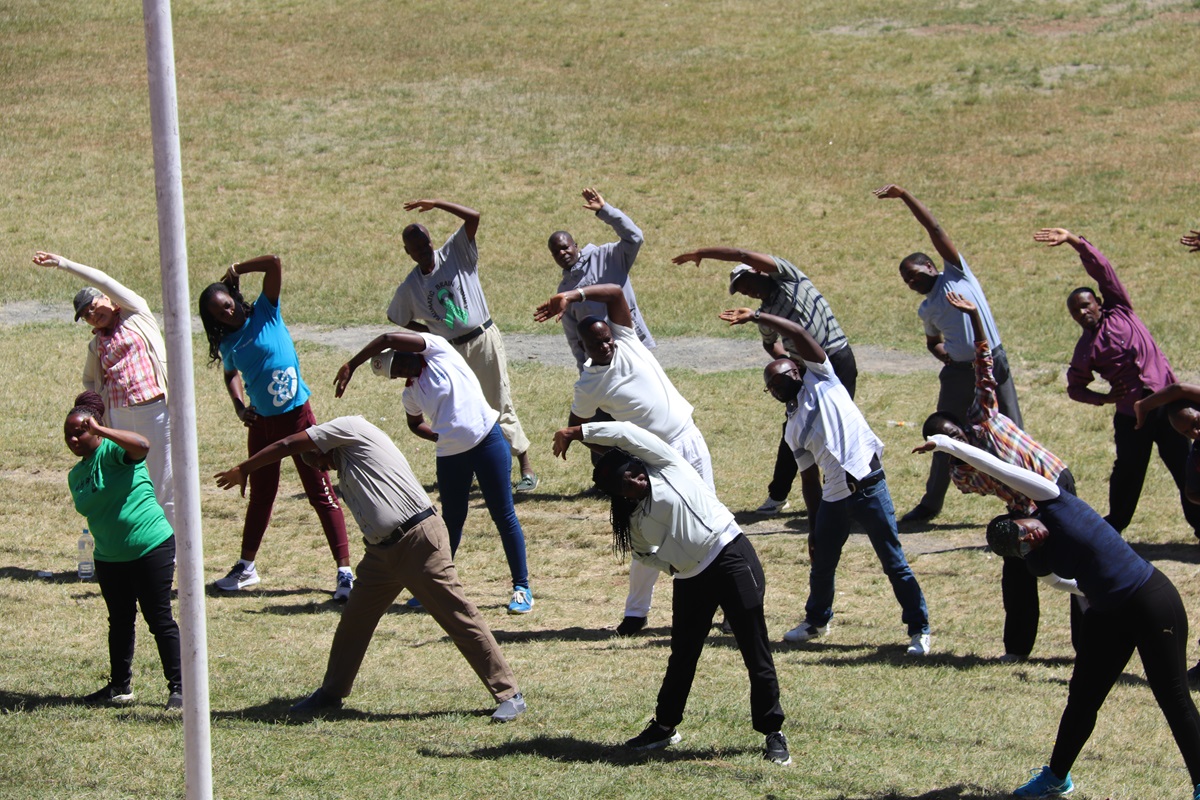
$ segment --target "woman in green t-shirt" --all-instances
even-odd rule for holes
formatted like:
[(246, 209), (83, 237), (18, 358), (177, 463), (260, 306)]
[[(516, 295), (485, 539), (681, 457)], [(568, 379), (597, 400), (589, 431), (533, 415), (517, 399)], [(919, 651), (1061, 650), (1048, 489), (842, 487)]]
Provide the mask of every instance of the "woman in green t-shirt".
[(156, 641), (168, 687), (167, 709), (182, 709), (180, 640), (178, 627), (172, 615), (170, 594), (174, 574), (175, 536), (156, 497), (144, 460), (150, 447), (146, 438), (137, 433), (101, 426), (105, 404), (95, 392), (80, 393), (64, 424), (64, 438), (69, 449), (82, 460), (70, 470), (68, 481), (76, 510), (86, 517), (95, 541), (96, 576), (109, 613), (110, 682), (82, 700), (92, 704), (119, 704), (133, 700), (131, 686), (136, 614), (139, 607)]

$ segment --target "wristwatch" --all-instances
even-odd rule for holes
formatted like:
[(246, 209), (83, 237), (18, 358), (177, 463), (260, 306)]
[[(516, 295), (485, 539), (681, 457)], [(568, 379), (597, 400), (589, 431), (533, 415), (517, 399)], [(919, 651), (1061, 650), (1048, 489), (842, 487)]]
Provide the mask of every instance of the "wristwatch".
[(755, 321), (759, 321), (762, 313), (761, 308), (755, 310), (752, 315), (752, 319)]

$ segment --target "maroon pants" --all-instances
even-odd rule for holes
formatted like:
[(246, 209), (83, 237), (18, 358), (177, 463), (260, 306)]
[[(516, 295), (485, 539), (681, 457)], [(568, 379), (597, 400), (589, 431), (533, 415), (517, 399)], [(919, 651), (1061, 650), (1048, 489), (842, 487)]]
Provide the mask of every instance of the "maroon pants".
[[(298, 455), (293, 461), (306, 494), (320, 521), (335, 561), (350, 559), (344, 516), (335, 496), (327, 473), (309, 466)], [(242, 537), (242, 558), (249, 561), (254, 560), (270, 520), (279, 485), (280, 463), (275, 462), (249, 473), (249, 500)], [(302, 406), (276, 416), (260, 416), (256, 422), (248, 428), (248, 452), (251, 456), (273, 443), (318, 424), (307, 402)]]

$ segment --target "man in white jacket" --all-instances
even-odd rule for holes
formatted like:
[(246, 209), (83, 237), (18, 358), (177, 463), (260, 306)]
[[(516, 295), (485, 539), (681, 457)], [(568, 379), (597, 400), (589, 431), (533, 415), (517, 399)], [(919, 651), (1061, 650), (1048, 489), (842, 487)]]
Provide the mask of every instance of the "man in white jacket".
[(753, 728), (765, 735), (764, 758), (782, 766), (792, 762), (781, 728), (784, 718), (764, 614), (765, 575), (755, 551), (730, 512), (686, 460), (660, 438), (628, 422), (602, 422), (567, 427), (555, 433), (554, 455), (563, 455), (572, 440), (610, 448), (599, 461), (592, 476), (597, 487), (612, 499), (614, 549), (622, 555), (631, 551), (636, 560), (674, 576), (670, 658), (657, 701), (655, 717), (641, 734), (626, 743), (629, 748), (640, 751), (664, 747), (681, 741), (675, 727), (681, 722), (697, 664), (718, 605), (734, 633), (749, 675)]

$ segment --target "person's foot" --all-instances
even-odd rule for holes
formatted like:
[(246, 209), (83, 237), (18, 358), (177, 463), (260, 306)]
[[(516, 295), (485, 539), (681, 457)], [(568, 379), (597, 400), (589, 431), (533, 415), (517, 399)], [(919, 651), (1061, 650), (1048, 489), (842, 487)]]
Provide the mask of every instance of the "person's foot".
[(525, 473), (521, 478), (514, 486), (514, 492), (519, 493), (526, 493), (534, 491), (537, 487), (539, 483), (539, 479), (537, 475), (532, 473)]
[(1031, 770), (1032, 778), (1027, 782), (1013, 791), (1013, 796), (1023, 798), (1051, 798), (1064, 796), (1073, 791), (1074, 787), (1069, 771), (1066, 777), (1061, 779), (1054, 774), (1048, 766), (1044, 766), (1039, 770)]
[(789, 766), (792, 762), (788, 748), (788, 743), (785, 735), (781, 732), (774, 732), (766, 735), (764, 747), (764, 759), (772, 762), (781, 766)]
[(333, 696), (326, 692), (323, 688), (319, 687), (313, 693), (294, 704), (289, 709), (290, 713), (307, 714), (316, 714), (323, 711), (340, 709), (343, 704), (342, 699)]
[(181, 691), (172, 691), (169, 695), (165, 708), (168, 711), (182, 711), (184, 703), (183, 695)]
[(124, 705), (134, 700), (134, 696), (129, 685), (117, 687), (110, 682), (100, 689), (83, 697), (82, 702), (89, 705)]
[(214, 583), (215, 587), (220, 590), (230, 592), (237, 591), (261, 583), (253, 562), (249, 563), (239, 560), (230, 570), (228, 574)]
[(929, 654), (931, 647), (931, 637), (929, 633), (919, 633), (912, 635), (908, 648), (905, 653), (909, 656), (925, 656)]
[(753, 513), (763, 516), (771, 516), (776, 515), (790, 508), (790, 503), (786, 498), (782, 500), (775, 500), (769, 496)]
[(513, 615), (521, 615), (530, 613), (534, 604), (534, 599), (529, 588), (525, 586), (515, 586), (513, 590), (511, 601), (508, 605), (508, 614)]
[(349, 598), (354, 582), (354, 575), (348, 570), (339, 569), (337, 573), (336, 582), (336, 587), (331, 598), (336, 602), (346, 602)]
[(417, 611), (424, 610), (424, 606), (419, 599), (414, 596), (408, 599), (405, 604), (405, 608)]
[(681, 737), (673, 726), (669, 728), (658, 724), (653, 718), (641, 734), (626, 741), (625, 746), (632, 750), (640, 752), (663, 748), (681, 741)]
[(1200, 663), (1198, 663), (1187, 671), (1186, 675), (1189, 685), (1194, 688), (1200, 688)]
[(510, 698), (500, 703), (495, 711), (491, 716), (492, 721), (498, 723), (506, 723), (512, 721), (518, 716), (526, 711), (527, 707), (522, 694), (519, 692)]
[(1025, 655), (1011, 653), (1006, 653), (996, 659), (997, 663), (1009, 665), (1024, 662), (1029, 657)]
[(940, 512), (929, 507), (923, 504), (919, 504), (902, 516), (898, 522), (902, 525), (912, 525), (926, 522), (936, 517)]
[(647, 623), (647, 618), (643, 616), (642, 617), (634, 616), (625, 616), (620, 624), (616, 627), (616, 633), (621, 636), (629, 636), (637, 633), (644, 629)]
[(800, 643), (809, 641), (818, 638), (827, 634), (831, 626), (828, 623), (823, 626), (816, 626), (807, 621), (803, 621), (798, 625), (784, 634), (783, 641), (793, 643)]

